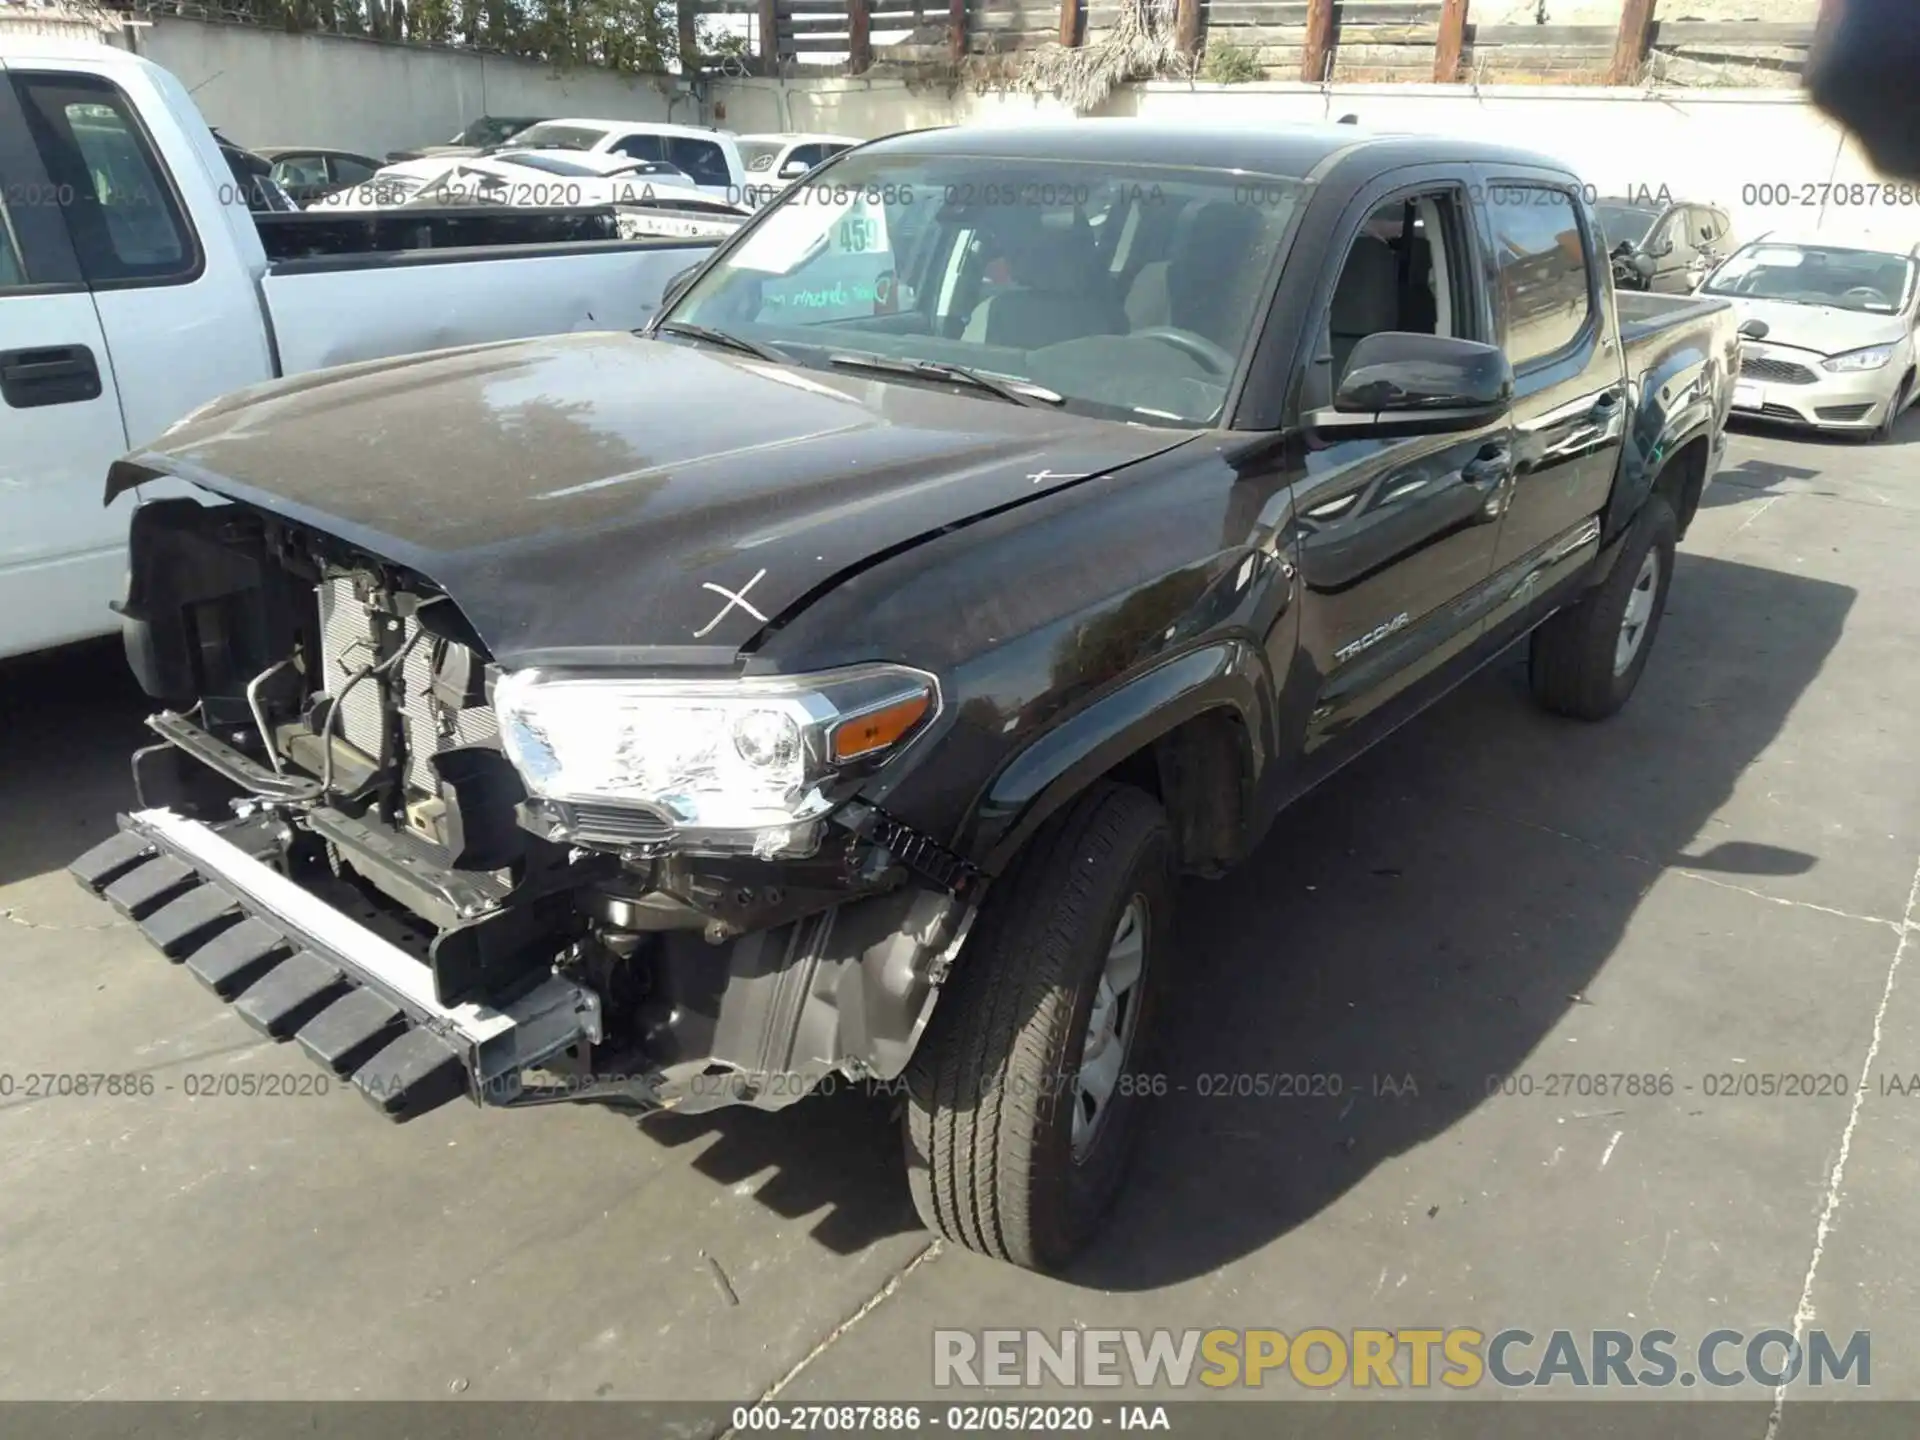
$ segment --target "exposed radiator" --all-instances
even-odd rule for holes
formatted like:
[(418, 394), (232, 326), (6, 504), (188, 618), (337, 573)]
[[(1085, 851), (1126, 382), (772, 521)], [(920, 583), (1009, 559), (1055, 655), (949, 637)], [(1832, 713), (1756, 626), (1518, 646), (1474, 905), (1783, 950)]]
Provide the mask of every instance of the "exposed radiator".
[[(497, 718), (489, 705), (475, 705), (455, 710), (434, 701), (432, 684), (438, 660), (452, 643), (430, 635), (415, 640), (402, 667), (403, 700), (402, 718), (408, 753), (406, 779), (408, 786), (432, 794), (439, 788), (428, 761), (436, 751), (467, 745), (497, 743)], [(338, 576), (322, 583), (319, 593), (325, 690), (337, 695), (353, 675), (375, 661), (379, 653), (373, 625), (389, 621), (356, 597), (352, 579)], [(335, 733), (370, 757), (379, 756), (383, 737), (382, 690), (376, 680), (369, 680), (353, 687), (342, 703)], [(403, 620), (402, 642), (413, 638), (418, 621)]]

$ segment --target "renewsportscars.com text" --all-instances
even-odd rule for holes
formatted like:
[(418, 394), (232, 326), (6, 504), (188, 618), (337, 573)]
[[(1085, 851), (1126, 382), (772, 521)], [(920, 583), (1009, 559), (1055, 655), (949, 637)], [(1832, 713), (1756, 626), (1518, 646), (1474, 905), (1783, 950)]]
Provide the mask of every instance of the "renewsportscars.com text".
[(1689, 1343), (1670, 1331), (1395, 1328), (1313, 1328), (1288, 1333), (1276, 1329), (1142, 1330), (1113, 1329), (933, 1331), (933, 1384), (939, 1388), (1132, 1386), (1135, 1390), (1253, 1388), (1357, 1389), (1600, 1388), (1867, 1387), (1871, 1384), (1871, 1338), (1864, 1330), (1842, 1336), (1815, 1329), (1799, 1340), (1787, 1329), (1717, 1330)]

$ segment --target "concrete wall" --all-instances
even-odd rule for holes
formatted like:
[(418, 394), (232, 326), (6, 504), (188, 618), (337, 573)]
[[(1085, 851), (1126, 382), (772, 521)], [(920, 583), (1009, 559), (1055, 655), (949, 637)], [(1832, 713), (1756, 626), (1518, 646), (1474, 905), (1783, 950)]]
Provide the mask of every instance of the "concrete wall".
[(135, 32), (137, 51), (178, 74), (213, 124), (247, 145), (316, 144), (383, 155), (389, 150), (447, 141), (473, 118), (486, 113), (698, 121), (691, 96), (678, 96), (669, 115), (669, 80), (620, 76), (599, 70), (556, 71), (539, 64), (497, 57), (324, 35), (296, 35), (241, 25), (164, 18)]
[[(1707, 198), (1728, 208), (1743, 234), (1785, 226), (1841, 226), (1866, 219), (1876, 229), (1920, 231), (1920, 203), (1860, 207), (1801, 205), (1802, 188), (1878, 179), (1858, 147), (1796, 92), (1681, 91), (1651, 92), (1593, 87), (1354, 85), (1321, 88), (1282, 83), (1221, 87), (1160, 83), (1126, 87), (1115, 93), (1101, 113), (1170, 120), (1209, 119), (1253, 126), (1336, 120), (1350, 112), (1371, 129), (1457, 135), (1536, 148), (1573, 166), (1602, 194), (1669, 191), (1677, 198)], [(779, 85), (769, 81), (746, 81), (715, 87), (731, 129), (778, 128), (785, 112), (794, 126), (868, 135), (939, 123), (1019, 123), (1037, 116), (1064, 117), (1057, 102), (1026, 96), (908, 88), (897, 81), (838, 80)], [(1746, 186), (1787, 186), (1792, 204), (1748, 202)]]
[[(676, 82), (581, 71), (558, 73), (528, 62), (322, 36), (297, 36), (236, 26), (165, 19), (140, 32), (139, 49), (180, 74), (212, 121), (248, 144), (327, 143), (375, 152), (443, 139), (481, 113), (580, 114), (715, 123), (733, 131), (816, 130), (866, 136), (949, 123), (1015, 124), (1067, 113), (1053, 99), (889, 79), (714, 81), (704, 103), (676, 90)], [(1172, 120), (1205, 118), (1252, 126), (1335, 119), (1353, 112), (1367, 128), (1457, 135), (1526, 144), (1568, 162), (1602, 192), (1659, 191), (1716, 201), (1731, 210), (1742, 232), (1871, 218), (1876, 228), (1920, 231), (1920, 205), (1878, 205), (1865, 209), (1799, 204), (1803, 187), (1875, 179), (1859, 150), (1794, 91), (1651, 91), (1529, 86), (1338, 85), (1329, 89), (1282, 83), (1222, 87), (1158, 83), (1121, 88), (1103, 111)], [(1788, 187), (1791, 203), (1758, 203), (1746, 190), (1756, 183)]]

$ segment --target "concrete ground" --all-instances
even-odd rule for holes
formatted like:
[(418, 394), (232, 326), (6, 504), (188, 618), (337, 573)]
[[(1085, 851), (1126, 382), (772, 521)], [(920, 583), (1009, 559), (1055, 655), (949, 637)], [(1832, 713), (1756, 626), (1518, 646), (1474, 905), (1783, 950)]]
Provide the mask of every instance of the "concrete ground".
[[(298, 1052), (265, 1044), (61, 873), (65, 861), (110, 828), (142, 709), (111, 647), (0, 669), (0, 1069), (15, 1079), (0, 1105), (0, 1398), (753, 1398), (784, 1380), (783, 1399), (928, 1396), (933, 1328), (1448, 1326), (1707, 1331), (1795, 1324), (1874, 1333), (1876, 1394), (1919, 1397), (1920, 1098), (1884, 1093), (1882, 1077), (1920, 1075), (1920, 978), (1907, 961), (1920, 849), (1920, 770), (1910, 750), (1920, 699), (1920, 420), (1888, 448), (1742, 434), (1686, 545), (1657, 652), (1629, 712), (1601, 728), (1554, 721), (1531, 708), (1512, 662), (1482, 676), (1311, 799), (1236, 878), (1187, 888), (1183, 997), (1172, 1019), (1167, 1070), (1178, 1089), (1154, 1105), (1134, 1179), (1107, 1233), (1068, 1280), (1045, 1280), (930, 1244), (912, 1217), (885, 1100), (839, 1095), (788, 1112), (636, 1122), (586, 1108), (503, 1114), (452, 1106), (406, 1128), (383, 1125), (353, 1096), (188, 1099), (189, 1077), (312, 1071)], [(1782, 1072), (1872, 1076), (1860, 1096), (1725, 1099), (1707, 1078)], [(1343, 1077), (1335, 1099), (1202, 1098), (1202, 1075), (1317, 1072)], [(150, 1074), (152, 1096), (27, 1099), (25, 1076), (42, 1071)], [(1668, 1097), (1548, 1098), (1549, 1074), (1670, 1074)], [(1535, 1094), (1488, 1097), (1488, 1076), (1535, 1076)]]

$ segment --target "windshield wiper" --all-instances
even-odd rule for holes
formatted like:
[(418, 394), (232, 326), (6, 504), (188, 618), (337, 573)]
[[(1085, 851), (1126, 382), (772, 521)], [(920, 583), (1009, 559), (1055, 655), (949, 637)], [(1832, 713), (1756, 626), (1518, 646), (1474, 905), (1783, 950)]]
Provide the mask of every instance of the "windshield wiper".
[(1001, 378), (957, 364), (930, 360), (906, 360), (872, 354), (843, 352), (827, 356), (829, 363), (842, 368), (865, 369), (949, 381), (968, 385), (1012, 403), (1039, 408), (1050, 408), (1063, 404), (1065, 396), (1029, 381)]
[(667, 321), (656, 327), (657, 333), (681, 335), (738, 351), (772, 363), (785, 364), (790, 363), (790, 357), (771, 346), (704, 325), (678, 321)]

